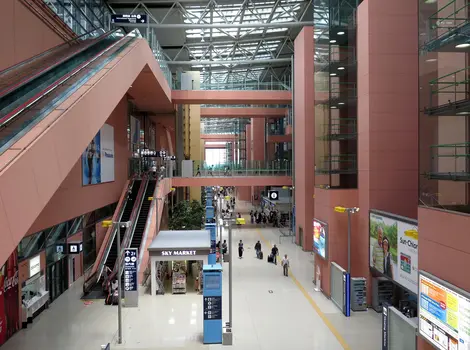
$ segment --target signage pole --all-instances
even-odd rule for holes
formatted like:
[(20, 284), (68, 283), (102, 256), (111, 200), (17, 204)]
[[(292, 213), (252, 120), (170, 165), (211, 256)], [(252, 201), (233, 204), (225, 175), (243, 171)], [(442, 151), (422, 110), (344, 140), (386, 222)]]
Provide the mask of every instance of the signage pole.
[(351, 271), (351, 211), (349, 210), (347, 211), (348, 215), (348, 255), (348, 260), (347, 271), (350, 275)]
[(232, 243), (232, 225), (231, 221), (229, 221), (228, 234), (229, 243), (228, 245), (230, 250), (229, 253), (229, 320), (230, 328), (234, 327), (233, 326), (232, 321), (232, 284), (233, 268), (232, 264), (233, 258), (232, 259), (233, 254)]
[(122, 344), (122, 310), (121, 279), (121, 242), (120, 227), (120, 223), (118, 223), (117, 228), (117, 268), (118, 290), (118, 344)]

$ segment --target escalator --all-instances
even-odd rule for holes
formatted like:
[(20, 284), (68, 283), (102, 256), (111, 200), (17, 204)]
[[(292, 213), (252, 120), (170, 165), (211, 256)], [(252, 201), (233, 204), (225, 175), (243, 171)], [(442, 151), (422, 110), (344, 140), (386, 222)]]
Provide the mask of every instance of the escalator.
[[(117, 231), (113, 226), (108, 241), (104, 242), (102, 248), (104, 252), (101, 259), (95, 262), (95, 272), (87, 278), (83, 286), (84, 298), (89, 299), (104, 298), (104, 291), (106, 283), (106, 280), (115, 266), (117, 258)], [(142, 182), (141, 180), (134, 180), (130, 186), (125, 188), (126, 194), (127, 197), (118, 210), (121, 210), (116, 218), (117, 222), (124, 222), (129, 221), (134, 210)], [(126, 228), (119, 227), (120, 232), (121, 244), (125, 237)]]
[[(126, 222), (130, 220), (140, 188), (142, 181), (140, 180), (135, 180), (132, 187), (132, 192), (130, 193), (125, 205), (120, 221), (121, 222)], [(105, 261), (105, 265), (111, 270), (113, 270), (116, 264), (117, 258), (117, 235), (113, 236), (113, 241), (107, 257)], [(127, 228), (125, 227), (119, 227), (120, 232), (121, 244), (122, 244)]]
[(4, 152), (14, 143), (33, 127), (46, 117), (60, 104), (81, 87), (108, 63), (128, 46), (137, 36), (125, 35), (118, 30), (108, 33), (96, 40), (90, 45), (72, 55), (64, 61), (51, 69), (47, 70), (30, 80), (0, 97), (0, 154)]
[(149, 180), (144, 196), (144, 199), (142, 203), (137, 221), (135, 226), (130, 245), (130, 248), (137, 248), (140, 257), (141, 252), (140, 250), (142, 241), (146, 226), (151, 205), (152, 201), (148, 199), (153, 196), (156, 186), (157, 180)]
[(91, 46), (103, 38), (107, 34), (102, 30), (95, 30), (65, 43), (61, 44), (33, 57), (19, 63), (0, 72), (0, 98), (20, 87), (58, 66), (80, 52)]

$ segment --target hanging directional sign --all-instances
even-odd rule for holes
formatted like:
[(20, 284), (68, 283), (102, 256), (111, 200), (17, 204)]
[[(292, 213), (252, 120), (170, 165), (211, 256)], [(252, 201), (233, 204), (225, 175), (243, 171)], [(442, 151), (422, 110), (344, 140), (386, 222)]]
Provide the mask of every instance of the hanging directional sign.
[(148, 18), (146, 14), (112, 14), (111, 17), (111, 23), (118, 24), (131, 24), (140, 23), (138, 24), (146, 23), (148, 22)]
[(269, 191), (268, 194), (269, 199), (273, 201), (277, 201), (279, 198), (279, 192), (277, 191)]
[(163, 150), (164, 151), (158, 151), (147, 149), (142, 149), (138, 152), (141, 158), (142, 157), (154, 157), (167, 158), (167, 152)]

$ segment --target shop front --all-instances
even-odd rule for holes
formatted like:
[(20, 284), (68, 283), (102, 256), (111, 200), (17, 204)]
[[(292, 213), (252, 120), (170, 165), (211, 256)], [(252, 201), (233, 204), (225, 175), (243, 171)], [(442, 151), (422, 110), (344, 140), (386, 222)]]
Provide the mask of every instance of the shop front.
[(184, 294), (194, 292), (199, 293), (202, 289), (202, 267), (208, 263), (208, 256), (210, 252), (210, 233), (206, 230), (191, 230), (185, 231), (161, 231), (154, 239), (148, 249), (150, 257), (151, 267), (151, 291), (152, 295), (162, 295), (168, 292), (175, 294)]
[(32, 323), (33, 319), (41, 313), (49, 304), (49, 293), (46, 289), (46, 277), (44, 271), (44, 259), (43, 254), (39, 254), (22, 263), (20, 267), (22, 273), (21, 276), (21, 304), (22, 324), (25, 329), (28, 323)]

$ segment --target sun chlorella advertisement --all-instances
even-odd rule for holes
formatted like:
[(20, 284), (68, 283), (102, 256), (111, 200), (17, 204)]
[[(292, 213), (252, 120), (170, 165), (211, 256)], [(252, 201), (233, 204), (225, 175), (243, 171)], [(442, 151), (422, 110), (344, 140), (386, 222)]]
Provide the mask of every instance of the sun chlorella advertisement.
[(418, 229), (411, 219), (402, 218), (377, 211), (370, 211), (370, 266), (388, 278), (392, 279), (412, 292), (418, 293)]
[(313, 221), (313, 245), (314, 251), (318, 254), (324, 259), (326, 259), (327, 253), (327, 226), (326, 224), (315, 219)]
[(421, 273), (419, 277), (419, 330), (420, 334), (436, 347), (441, 350), (470, 350), (470, 299), (466, 295), (457, 292), (457, 288), (446, 287), (445, 283), (440, 281), (431, 275)]

